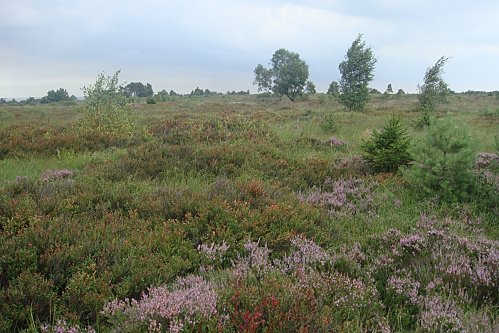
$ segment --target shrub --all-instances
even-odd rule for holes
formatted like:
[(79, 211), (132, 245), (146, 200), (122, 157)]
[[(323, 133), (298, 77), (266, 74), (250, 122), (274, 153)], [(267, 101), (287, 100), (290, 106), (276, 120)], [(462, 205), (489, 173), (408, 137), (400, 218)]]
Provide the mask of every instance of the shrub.
[(426, 196), (435, 197), (445, 202), (455, 202), (468, 200), (473, 188), (473, 176), (471, 171), (475, 161), (471, 140), (466, 130), (462, 128), (458, 128), (447, 118), (435, 122), (430, 128), (423, 142), (416, 148), (415, 159), (419, 163), (416, 163), (409, 169), (405, 173), (406, 178), (422, 193)]
[(154, 97), (148, 97), (146, 101), (148, 105), (149, 104), (156, 104), (156, 101)]
[(385, 126), (380, 132), (374, 131), (371, 138), (369, 140), (362, 143), (361, 148), (364, 152), (363, 157), (368, 162), (375, 172), (396, 172), (400, 166), (407, 165), (412, 161), (412, 157), (409, 151), (411, 140), (408, 136), (406, 130), (401, 126), (399, 118), (391, 118)]
[(338, 116), (332, 113), (329, 113), (324, 116), (321, 126), (322, 130), (326, 132), (336, 133), (340, 129), (340, 125)]
[(79, 129), (82, 134), (95, 133), (107, 133), (118, 138), (128, 138), (136, 135), (138, 129), (134, 115), (134, 111), (128, 100), (118, 85), (118, 80), (119, 70), (112, 76), (107, 76), (103, 73), (99, 74), (95, 84), (83, 88), (85, 99), (85, 103), (83, 109), (83, 115), (79, 123)]
[(361, 213), (366, 213), (372, 217), (374, 214), (374, 197), (372, 191), (376, 184), (370, 184), (365, 182), (360, 179), (350, 178), (344, 180), (342, 179), (335, 181), (328, 179), (324, 182), (323, 190), (316, 188), (308, 194), (299, 193), (298, 197), (301, 201), (309, 203), (317, 206), (326, 208), (329, 214), (333, 216), (344, 216), (353, 215)]

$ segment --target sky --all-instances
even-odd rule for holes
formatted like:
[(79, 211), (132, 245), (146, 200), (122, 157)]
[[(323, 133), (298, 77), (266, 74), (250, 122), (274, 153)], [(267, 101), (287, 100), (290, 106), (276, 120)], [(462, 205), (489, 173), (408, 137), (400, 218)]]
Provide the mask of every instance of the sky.
[(390, 83), (394, 90), (402, 89), (407, 92), (417, 92), (417, 85), (422, 83), (425, 71), (443, 55), (451, 58), (445, 66), (444, 79), (454, 91), (478, 90), (499, 91), (499, 1), (495, 0), (336, 0), (306, 0), (302, 1), (266, 0), (139, 0), (38, 0), (0, 0), (0, 97), (42, 97), (51, 89), (65, 88), (70, 95), (83, 96), (82, 87), (94, 83), (98, 74), (104, 72), (110, 75), (121, 69), (120, 82), (136, 82), (151, 83), (155, 92), (164, 89), (186, 94), (197, 87), (220, 92), (246, 90), (255, 91), (253, 70), (259, 62), (266, 67), (275, 50), (283, 48), (296, 52), (309, 65), (310, 77), (319, 92), (325, 92), (331, 81), (338, 81), (340, 76), (338, 68), (353, 40), (361, 33), (367, 45), (371, 46), (377, 59), (374, 81), (370, 85), (383, 92)]

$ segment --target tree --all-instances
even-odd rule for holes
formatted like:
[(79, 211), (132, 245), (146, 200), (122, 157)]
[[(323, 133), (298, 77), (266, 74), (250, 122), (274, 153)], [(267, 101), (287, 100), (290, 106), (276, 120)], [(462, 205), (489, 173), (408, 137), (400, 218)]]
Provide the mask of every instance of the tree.
[(334, 81), (332, 81), (328, 89), (327, 94), (332, 96), (334, 97), (338, 97), (340, 93), (340, 88), (338, 82)]
[(83, 115), (79, 122), (79, 128), (81, 133), (88, 134), (105, 134), (115, 138), (126, 138), (137, 134), (138, 127), (135, 120), (134, 111), (122, 89), (118, 84), (118, 78), (120, 71), (118, 71), (112, 76), (107, 76), (103, 73), (99, 74), (95, 84), (83, 88), (85, 99), (83, 107)]
[(418, 87), (420, 93), (418, 97), (418, 110), (426, 113), (435, 111), (438, 105), (439, 104), (446, 101), (446, 97), (449, 90), (447, 83), (442, 79), (443, 67), (449, 58), (442, 56), (433, 66), (428, 68), (425, 73), (423, 85), (419, 86)]
[(307, 94), (316, 94), (316, 88), (314, 83), (310, 81), (308, 81), (306, 82), (306, 86), (305, 90)]
[(359, 34), (348, 50), (344, 60), (339, 65), (339, 69), (341, 74), (340, 87), (340, 101), (350, 110), (360, 111), (364, 110), (368, 102), (369, 94), (368, 84), (374, 79), (374, 67), (377, 60), (374, 56), (372, 49), (370, 47), (366, 47), (365, 43), (362, 39), (362, 34)]
[(406, 92), (402, 89), (398, 89), (397, 93), (395, 94), (400, 95), (404, 95), (405, 93)]
[(389, 83), (386, 89), (385, 93), (390, 94), (394, 93), (393, 92), (392, 85), (390, 84)]
[(199, 88), (200, 87), (196, 87), (196, 89), (191, 91), (190, 96), (202, 96), (204, 94), (204, 90)]
[(143, 83), (139, 82), (130, 82), (129, 84), (124, 87), (124, 93), (126, 97), (152, 97), (154, 94), (152, 87), (152, 85), (148, 83), (145, 86)]
[(443, 56), (431, 67), (429, 67), (426, 71), (423, 85), (418, 85), (419, 94), (418, 99), (417, 110), (422, 113), (422, 117), (416, 123), (416, 128), (422, 128), (430, 125), (430, 113), (436, 111), (438, 105), (446, 101), (446, 97), (449, 91), (448, 85), (445, 82), (442, 77), (443, 71), (443, 67), (449, 58)]
[(255, 69), (255, 79), (254, 84), (258, 84), (260, 90), (270, 90), (280, 96), (286, 95), (291, 101), (293, 101), (302, 94), (309, 75), (308, 66), (303, 60), (301, 60), (298, 53), (292, 52), (285, 49), (278, 49), (273, 55), (270, 61), (271, 69), (265, 69), (260, 63)]
[(272, 86), (272, 70), (264, 68), (261, 64), (258, 64), (254, 71), (255, 77), (255, 79), (253, 83), (254, 85), (258, 85), (258, 92), (262, 91), (267, 93), (271, 90)]
[(55, 91), (53, 90), (48, 91), (46, 96), (42, 97), (40, 100), (41, 103), (50, 103), (71, 100), (68, 93), (65, 89), (61, 88)]
[(400, 166), (407, 165), (413, 160), (409, 152), (409, 148), (411, 141), (406, 130), (401, 126), (399, 118), (391, 118), (381, 131), (379, 132), (375, 130), (369, 140), (363, 142), (361, 146), (364, 159), (368, 162), (375, 172), (396, 172)]
[(168, 100), (168, 96), (169, 96), (168, 92), (164, 89), (155, 94), (155, 100), (159, 101), (160, 102), (164, 102)]
[(36, 99), (34, 97), (30, 97), (28, 98), (27, 98), (25, 102), (26, 104), (30, 104), (31, 105), (36, 104)]
[(429, 128), (427, 134), (414, 153), (416, 162), (405, 173), (406, 178), (413, 184), (416, 189), (418, 194), (439, 199), (444, 202), (460, 202), (469, 200), (474, 190), (473, 168), (475, 161), (475, 154), (472, 140), (468, 132), (465, 128), (459, 127), (447, 117), (442, 119), (435, 120)]

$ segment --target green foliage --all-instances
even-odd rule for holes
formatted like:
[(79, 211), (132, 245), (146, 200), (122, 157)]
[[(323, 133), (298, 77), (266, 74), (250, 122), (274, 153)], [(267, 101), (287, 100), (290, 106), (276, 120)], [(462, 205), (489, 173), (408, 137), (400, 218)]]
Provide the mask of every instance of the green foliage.
[(344, 61), (340, 62), (339, 69), (341, 74), (340, 85), (340, 101), (351, 111), (361, 111), (365, 109), (368, 101), (369, 93), (368, 84), (374, 79), (374, 68), (376, 61), (371, 47), (366, 47), (365, 43), (362, 39), (362, 35), (360, 33), (348, 50)]
[(425, 74), (423, 86), (418, 86), (419, 92), (417, 110), (422, 112), (422, 117), (418, 122), (416, 126), (420, 128), (426, 126), (430, 126), (430, 119), (429, 114), (437, 109), (438, 105), (446, 102), (446, 97), (449, 92), (448, 84), (442, 79), (443, 67), (449, 58), (442, 56), (432, 67), (428, 68)]
[(157, 103), (155, 98), (153, 97), (148, 97), (146, 101), (147, 104), (155, 104)]
[(415, 163), (405, 173), (406, 178), (415, 186), (419, 193), (429, 197), (438, 197), (439, 200), (445, 202), (456, 202), (468, 200), (470, 195), (473, 191), (473, 176), (471, 171), (474, 164), (475, 157), (472, 148), (472, 142), (470, 137), (465, 129), (459, 128), (448, 118), (435, 121), (430, 127), (422, 142), (415, 150)]
[[(407, 182), (392, 174), (369, 176), (364, 158), (355, 155), (369, 128), (381, 128), (379, 113), (341, 113), (337, 105), (318, 105), (319, 96), (299, 104), (263, 103), (255, 95), (222, 98), (170, 98), (176, 102), (141, 109), (141, 114), (152, 136), (146, 142), (121, 140), (106, 132), (76, 133), (77, 107), (38, 105), (1, 106), (0, 151), (0, 248), (0, 332), (40, 332), (40, 324), (51, 324), (46, 332), (91, 332), (90, 325), (98, 332), (148, 332), (148, 327), (117, 327), (102, 314), (103, 305), (114, 299), (139, 298), (152, 287), (165, 285), (174, 292), (174, 280), (198, 273), (218, 287), (217, 317), (184, 326), (183, 331), (215, 332), (367, 332), (382, 331), (411, 332), (420, 330), (420, 323), (432, 309), (428, 305), (434, 295), (456, 303), (444, 302), (462, 323), (466, 332), (492, 332), (497, 324), (497, 270), (494, 262), (497, 234), (497, 163), (479, 169), (482, 182), (470, 204), (448, 207), (432, 200), (421, 200), (406, 186)], [(476, 128), (481, 151), (494, 152), (495, 123), (466, 108), (456, 117)], [(267, 266), (233, 271), (232, 262), (248, 256), (244, 244), (258, 240), (271, 251)], [(225, 243), (229, 246), (225, 258), (212, 260), (197, 252), (198, 246)], [(392, 100), (405, 123), (413, 116), (401, 99)], [(319, 245), (322, 250), (310, 243), (300, 251), (291, 241), (302, 235)], [(422, 212), (443, 216), (436, 221), (415, 224)], [(341, 124), (341, 137), (349, 141), (346, 149), (336, 149), (336, 132)], [(441, 324), (429, 322), (426, 331), (442, 332), (447, 316)], [(58, 177), (65, 168), (74, 171), (73, 175)], [(327, 262), (321, 262), (323, 250), (329, 253)], [(493, 153), (482, 153), (484, 160), (490, 160)], [(303, 262), (291, 272), (289, 264), (296, 263)], [(163, 320), (163, 330), (169, 330), (168, 322)], [(451, 98), (461, 104), (461, 95)], [(262, 261), (240, 261), (260, 265)], [(267, 271), (269, 264), (279, 270)], [(482, 102), (496, 102), (493, 97)]]
[(364, 158), (376, 172), (396, 172), (400, 166), (408, 165), (412, 160), (411, 154), (409, 152), (409, 147), (411, 143), (411, 140), (407, 134), (407, 132), (402, 126), (399, 118), (391, 118), (381, 131), (379, 132), (375, 130), (369, 140), (363, 142), (361, 146)]
[(255, 79), (253, 83), (254, 84), (258, 85), (258, 92), (269, 92), (272, 87), (272, 70), (264, 68), (262, 64), (258, 64), (254, 71), (255, 77)]
[(152, 97), (154, 94), (152, 87), (152, 85), (148, 83), (145, 86), (143, 83), (139, 82), (131, 82), (123, 88), (123, 93), (128, 97)]
[(395, 94), (400, 95), (404, 95), (405, 93), (406, 92), (402, 89), (398, 89), (397, 93)]
[(68, 93), (65, 89), (61, 88), (60, 87), (57, 91), (51, 90), (47, 92), (47, 95), (41, 98), (40, 101), (41, 104), (56, 102), (67, 101), (75, 99), (77, 99), (73, 96), (70, 97)]
[(315, 84), (311, 81), (307, 81), (305, 90), (307, 94), (316, 94), (316, 89)]
[(336, 114), (332, 113), (327, 113), (324, 117), (322, 122), (321, 125), (322, 130), (323, 130), (329, 133), (337, 133), (340, 128), (340, 123), (339, 118)]
[(165, 89), (163, 89), (155, 94), (154, 97), (155, 100), (160, 102), (164, 102), (168, 100), (169, 94)]
[(279, 49), (274, 53), (270, 63), (273, 67), (270, 69), (265, 69), (260, 63), (255, 69), (255, 79), (254, 84), (257, 84), (259, 91), (263, 90), (266, 91), (271, 90), (276, 94), (280, 96), (286, 95), (291, 101), (302, 95), (309, 75), (308, 66), (303, 60), (301, 60), (298, 53), (292, 52), (285, 49)]
[(334, 81), (332, 81), (328, 89), (327, 94), (332, 96), (333, 97), (338, 97), (340, 93), (340, 87), (338, 82)]
[(79, 129), (82, 134), (93, 133), (105, 133), (118, 138), (129, 138), (137, 134), (138, 129), (133, 109), (118, 83), (119, 70), (112, 76), (107, 76), (103, 73), (99, 74), (95, 84), (83, 88), (85, 99), (82, 117), (79, 122)]

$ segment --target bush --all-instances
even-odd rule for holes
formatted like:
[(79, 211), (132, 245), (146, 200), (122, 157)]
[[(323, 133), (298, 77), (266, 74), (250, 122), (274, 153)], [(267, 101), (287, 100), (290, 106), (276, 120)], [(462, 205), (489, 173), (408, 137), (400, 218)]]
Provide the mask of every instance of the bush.
[(151, 97), (148, 97), (146, 101), (148, 105), (149, 104), (156, 104), (156, 102), (155, 98)]
[(326, 132), (337, 133), (339, 130), (341, 126), (340, 121), (338, 116), (332, 113), (329, 113), (324, 116), (321, 126), (322, 130)]
[(435, 121), (429, 129), (425, 139), (417, 149), (415, 155), (415, 160), (419, 162), (415, 164), (405, 173), (406, 178), (414, 184), (418, 190), (426, 196), (435, 197), (445, 202), (453, 202), (466, 201), (473, 189), (473, 185), (474, 181), (472, 173), (475, 158), (472, 149), (472, 142), (466, 130), (462, 128), (458, 128), (447, 118), (437, 121)]
[(103, 73), (98, 75), (95, 85), (91, 85), (83, 88), (85, 99), (85, 103), (83, 109), (83, 116), (79, 123), (79, 129), (82, 134), (97, 133), (106, 133), (118, 138), (128, 138), (132, 137), (138, 133), (138, 129), (135, 118), (134, 111), (127, 98), (118, 84), (118, 79), (119, 71), (112, 76), (107, 76)]
[(401, 126), (399, 118), (391, 118), (382, 130), (382, 132), (374, 131), (371, 138), (369, 140), (362, 143), (361, 148), (363, 151), (363, 156), (375, 172), (396, 172), (400, 166), (407, 165), (412, 161), (412, 157), (408, 150), (411, 140), (408, 136), (406, 130)]

